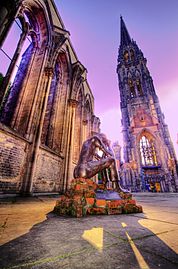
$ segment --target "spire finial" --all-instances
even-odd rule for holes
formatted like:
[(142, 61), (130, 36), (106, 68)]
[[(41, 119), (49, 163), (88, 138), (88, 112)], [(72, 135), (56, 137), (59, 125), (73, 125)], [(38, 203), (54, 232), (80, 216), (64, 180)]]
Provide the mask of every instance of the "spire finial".
[(131, 43), (131, 39), (127, 29), (124, 21), (122, 17), (122, 15), (120, 15), (120, 19), (121, 31), (121, 40), (120, 44), (123, 45), (127, 46), (128, 45)]

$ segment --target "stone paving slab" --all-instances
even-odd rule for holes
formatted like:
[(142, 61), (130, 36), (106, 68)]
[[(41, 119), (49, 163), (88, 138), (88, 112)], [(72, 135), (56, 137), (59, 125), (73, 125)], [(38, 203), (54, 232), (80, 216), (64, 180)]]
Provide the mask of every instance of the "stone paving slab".
[[(139, 204), (143, 204), (144, 213), (139, 214), (106, 216), (91, 216), (79, 219), (75, 218), (57, 216), (49, 212), (53, 209), (56, 199), (43, 197), (26, 200), (21, 199), (14, 202), (0, 203), (0, 244), (0, 268), (32, 268), (36, 269), (49, 268), (56, 269), (60, 268), (73, 269), (93, 269), (97, 268), (108, 269), (113, 269), (118, 268), (125, 269), (149, 268), (153, 269), (160, 268), (171, 269), (178, 268), (178, 209), (176, 206), (172, 212), (172, 206), (178, 202), (178, 194), (165, 194), (156, 196), (155, 194), (138, 194), (134, 195)], [(160, 203), (162, 207), (164, 209), (160, 211)]]

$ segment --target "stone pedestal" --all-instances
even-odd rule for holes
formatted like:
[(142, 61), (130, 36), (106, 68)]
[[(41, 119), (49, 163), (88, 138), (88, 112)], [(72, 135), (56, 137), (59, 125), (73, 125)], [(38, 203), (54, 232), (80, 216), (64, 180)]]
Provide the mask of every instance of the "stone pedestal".
[(143, 208), (139, 205), (136, 205), (136, 201), (132, 199), (132, 195), (125, 193), (119, 193), (111, 189), (104, 190), (102, 185), (97, 184), (89, 179), (79, 178), (77, 179), (73, 179), (71, 183), (71, 187), (59, 200), (58, 199), (54, 208), (54, 212), (59, 215), (67, 215), (75, 217), (82, 217), (88, 215), (108, 215), (130, 213), (141, 213)]

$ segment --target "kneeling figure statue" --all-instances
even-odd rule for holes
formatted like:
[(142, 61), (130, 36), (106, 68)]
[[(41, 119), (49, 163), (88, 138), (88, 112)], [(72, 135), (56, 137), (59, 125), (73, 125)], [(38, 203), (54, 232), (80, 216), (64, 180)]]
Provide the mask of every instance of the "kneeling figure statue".
[[(117, 169), (116, 162), (113, 151), (112, 151), (110, 147), (110, 143), (107, 138), (105, 134), (99, 133), (84, 141), (80, 154), (78, 163), (75, 168), (74, 171), (74, 178), (87, 178), (89, 179), (97, 174), (102, 171), (109, 168), (110, 170), (110, 177), (109, 177), (112, 182), (115, 183), (115, 188), (117, 192), (127, 192), (128, 194), (128, 191), (121, 188), (119, 181), (119, 177)], [(100, 156), (99, 152), (101, 152), (102, 150), (102, 156)]]

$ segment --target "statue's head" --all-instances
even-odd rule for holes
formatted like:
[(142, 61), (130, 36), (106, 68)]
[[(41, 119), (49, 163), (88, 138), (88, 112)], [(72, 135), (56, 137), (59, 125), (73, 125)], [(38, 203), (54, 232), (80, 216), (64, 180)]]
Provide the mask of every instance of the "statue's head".
[(108, 140), (107, 136), (103, 133), (97, 133), (97, 135), (102, 141), (106, 146), (110, 147), (110, 140)]

